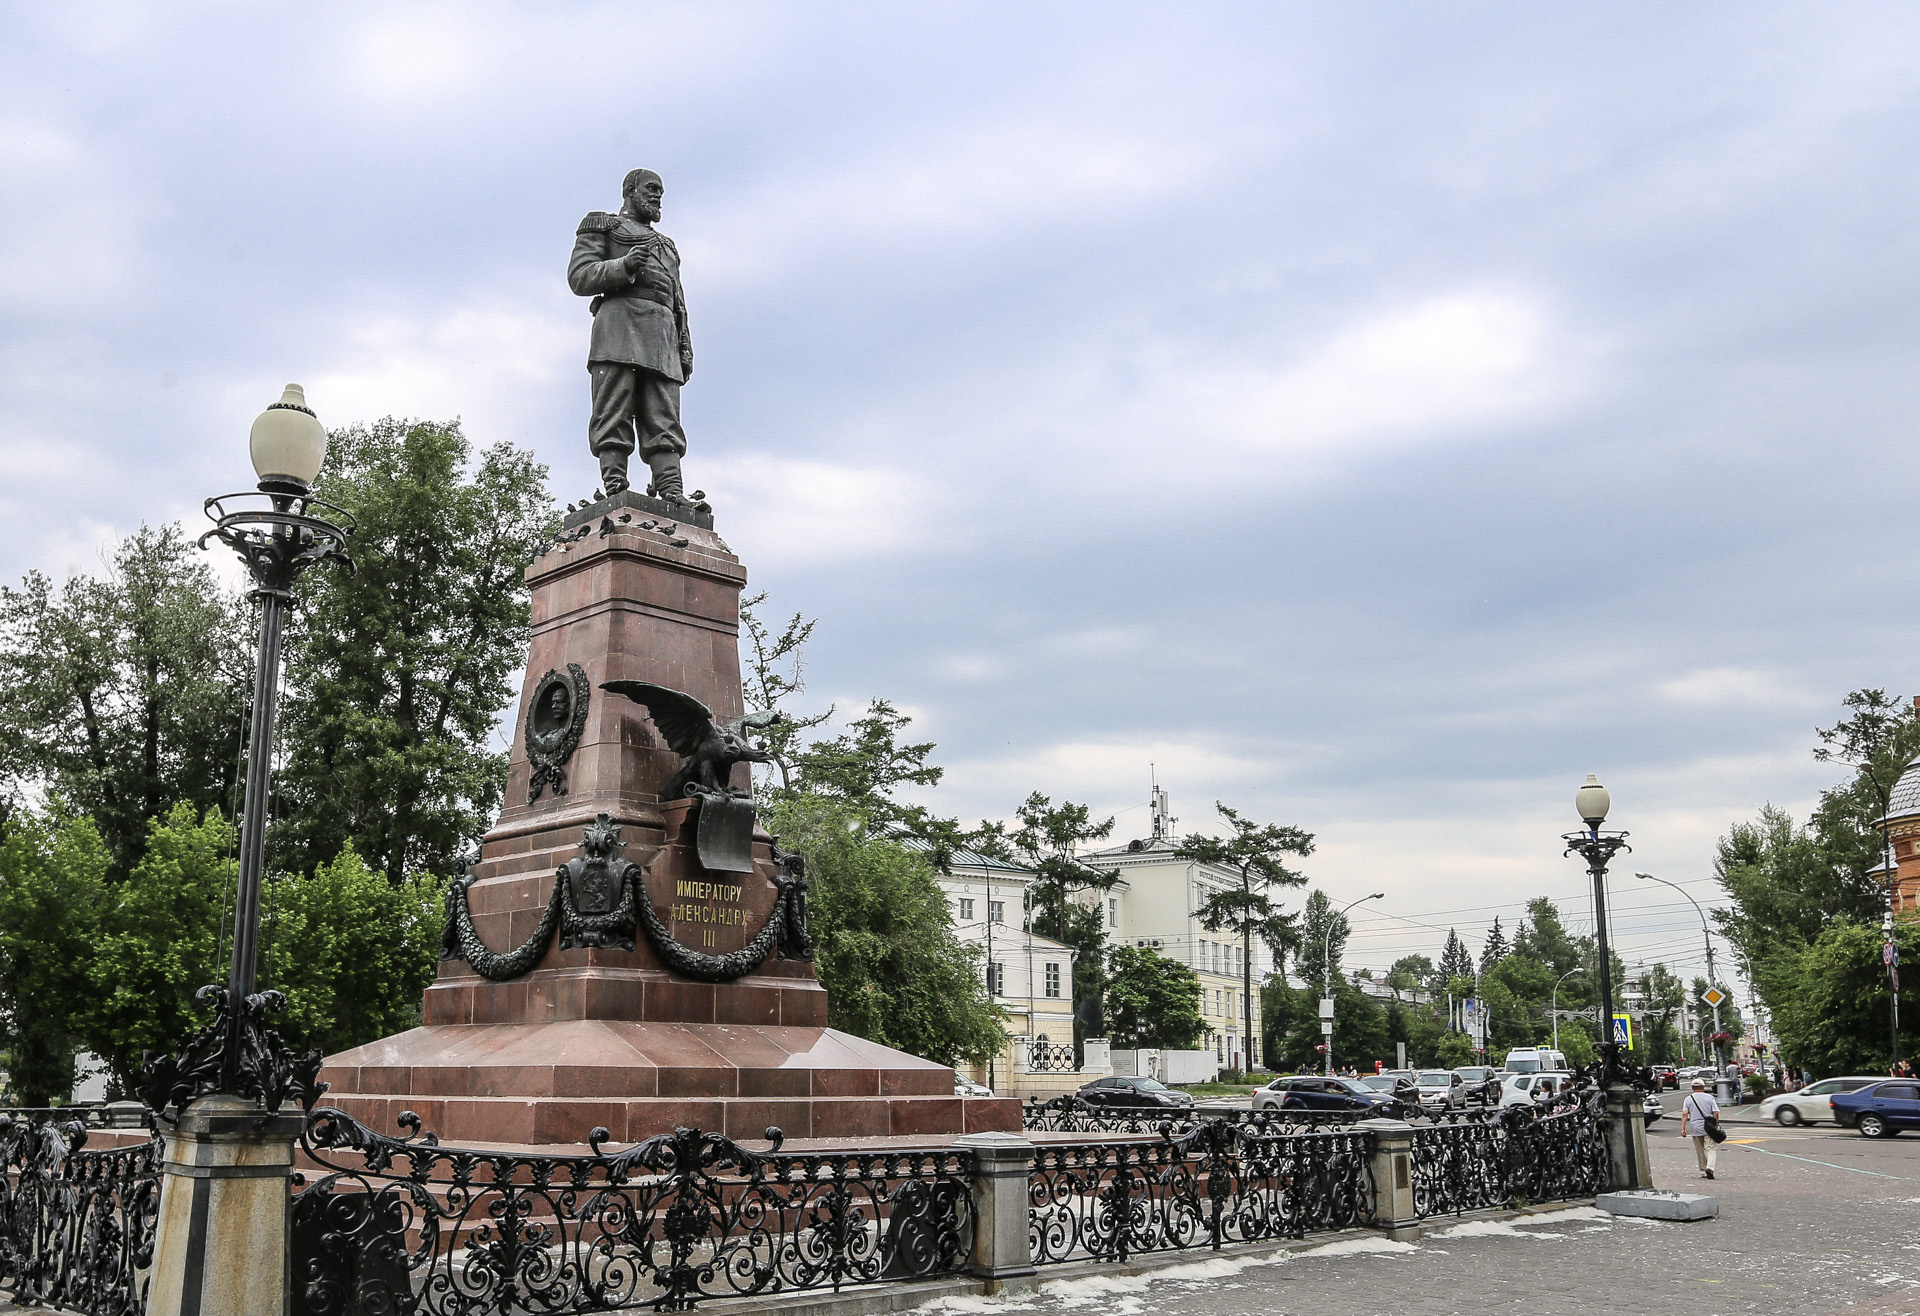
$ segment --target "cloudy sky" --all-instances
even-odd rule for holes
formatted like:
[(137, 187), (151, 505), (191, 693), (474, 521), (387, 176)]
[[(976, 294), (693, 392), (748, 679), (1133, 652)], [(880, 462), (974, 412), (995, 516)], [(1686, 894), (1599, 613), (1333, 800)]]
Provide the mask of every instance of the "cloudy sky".
[[(1897, 4), (866, 5), (65, 3), (0, 13), (0, 571), (98, 569), (102, 548), (143, 520), (197, 519), (200, 498), (247, 482), (246, 426), (294, 378), (326, 420), (460, 416), (475, 441), (512, 440), (548, 461), (562, 501), (587, 493), (585, 311), (562, 275), (575, 225), (641, 163), (667, 179), (665, 229), (681, 247), (700, 369), (685, 396), (691, 474), (774, 607), (819, 618), (810, 696), (848, 710), (879, 694), (912, 711), (949, 773), (928, 802), (962, 817), (1001, 816), (1035, 788), (1116, 813), (1119, 838), (1144, 832), (1150, 763), (1191, 829), (1220, 801), (1319, 835), (1309, 872), (1338, 899), (1384, 890), (1351, 955), (1379, 965), (1549, 894), (1581, 921), (1583, 876), (1557, 845), (1583, 774), (1600, 773), (1643, 866), (1706, 896), (1713, 839), (1768, 800), (1803, 811), (1832, 774), (1808, 750), (1851, 687), (1914, 691), (1905, 651), (1916, 568), (1899, 501), (1916, 480), (1920, 12)], [(1624, 890), (1617, 934), (1628, 954), (1698, 961), (1698, 922), (1683, 901)]]

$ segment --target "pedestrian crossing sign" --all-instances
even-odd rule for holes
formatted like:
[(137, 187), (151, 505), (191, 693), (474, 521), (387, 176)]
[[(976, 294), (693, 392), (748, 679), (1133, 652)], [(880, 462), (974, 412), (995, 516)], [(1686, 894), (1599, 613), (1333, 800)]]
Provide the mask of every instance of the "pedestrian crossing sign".
[(1725, 993), (1721, 992), (1717, 987), (1710, 987), (1701, 997), (1710, 1007), (1717, 1007), (1728, 999)]
[(1631, 1050), (1633, 1046), (1632, 1021), (1630, 1015), (1623, 1013), (1617, 1013), (1612, 1016), (1613, 1020), (1613, 1040)]

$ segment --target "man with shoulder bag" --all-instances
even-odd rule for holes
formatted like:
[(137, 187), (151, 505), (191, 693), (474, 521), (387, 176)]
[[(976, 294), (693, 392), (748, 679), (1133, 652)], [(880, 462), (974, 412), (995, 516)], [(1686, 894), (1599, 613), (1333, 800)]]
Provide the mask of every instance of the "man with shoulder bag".
[(1717, 1145), (1727, 1137), (1720, 1123), (1720, 1112), (1715, 1098), (1706, 1091), (1706, 1082), (1699, 1077), (1692, 1081), (1692, 1091), (1683, 1102), (1681, 1134), (1692, 1139), (1699, 1168), (1703, 1177), (1709, 1180), (1715, 1179)]

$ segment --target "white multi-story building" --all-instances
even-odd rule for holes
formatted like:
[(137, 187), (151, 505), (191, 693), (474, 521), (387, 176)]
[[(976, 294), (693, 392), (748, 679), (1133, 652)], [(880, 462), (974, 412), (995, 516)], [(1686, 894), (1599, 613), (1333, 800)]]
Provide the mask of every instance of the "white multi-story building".
[(1096, 1061), (1095, 1070), (1081, 1073), (1075, 1065), (1073, 971), (1078, 949), (1028, 930), (1029, 888), (1035, 875), (1031, 869), (966, 850), (952, 853), (949, 872), (937, 876), (951, 906), (956, 934), (963, 942), (981, 947), (985, 976), (993, 998), (1008, 1014), (1008, 1045), (990, 1065), (962, 1071), (1008, 1095), (1065, 1091), (1077, 1087), (1093, 1073), (1111, 1072)]
[(1153, 789), (1150, 836), (1114, 847), (1080, 854), (1078, 859), (1092, 869), (1120, 871), (1121, 885), (1105, 896), (1110, 944), (1148, 947), (1195, 970), (1202, 988), (1202, 1015), (1209, 1030), (1203, 1042), (1224, 1068), (1246, 1070), (1245, 1035), (1248, 1016), (1252, 1014), (1253, 1066), (1261, 1060), (1259, 988), (1271, 966), (1271, 953), (1256, 939), (1252, 946), (1251, 998), (1245, 990), (1243, 946), (1231, 929), (1207, 930), (1200, 913), (1209, 894), (1240, 887), (1240, 875), (1226, 868), (1194, 862), (1175, 855), (1178, 844), (1165, 790)]

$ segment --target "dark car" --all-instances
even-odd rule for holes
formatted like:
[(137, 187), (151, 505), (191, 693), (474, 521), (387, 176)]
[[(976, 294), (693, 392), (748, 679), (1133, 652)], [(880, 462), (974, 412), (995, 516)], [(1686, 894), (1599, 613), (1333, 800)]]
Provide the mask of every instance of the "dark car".
[(1875, 1138), (1893, 1136), (1908, 1128), (1920, 1128), (1920, 1083), (1910, 1079), (1891, 1079), (1849, 1092), (1834, 1094), (1830, 1099), (1836, 1122), (1853, 1125), (1864, 1137)]
[(1191, 1094), (1173, 1090), (1151, 1078), (1139, 1076), (1112, 1076), (1094, 1080), (1080, 1087), (1075, 1095), (1092, 1106), (1103, 1108), (1191, 1108), (1194, 1103)]
[(1679, 1080), (1676, 1068), (1670, 1065), (1653, 1065), (1652, 1070), (1653, 1076), (1660, 1087), (1666, 1089), (1677, 1089), (1679, 1085)]
[(1377, 1091), (1358, 1081), (1339, 1077), (1299, 1075), (1280, 1078), (1255, 1092), (1252, 1108), (1256, 1110), (1278, 1109), (1350, 1111), (1383, 1110), (1396, 1106), (1397, 1102), (1390, 1091)]

